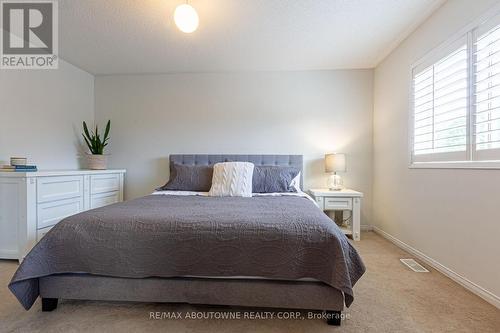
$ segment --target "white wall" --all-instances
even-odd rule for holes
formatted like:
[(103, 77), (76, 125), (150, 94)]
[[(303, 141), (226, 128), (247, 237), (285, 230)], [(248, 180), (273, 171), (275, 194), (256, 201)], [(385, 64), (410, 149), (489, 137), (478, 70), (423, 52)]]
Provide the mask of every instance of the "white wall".
[(436, 12), (375, 69), (374, 108), (374, 184), (373, 199), (374, 223), (378, 227), (492, 293), (500, 296), (500, 221), (499, 214), (500, 190), (500, 170), (417, 170), (408, 168), (408, 131), (410, 76), (411, 64), (416, 60), (467, 25), (498, 1), (486, 0), (456, 0), (448, 2)]
[(82, 120), (93, 121), (94, 115), (94, 76), (60, 60), (58, 70), (0, 70), (0, 164), (8, 164), (11, 156), (19, 156), (28, 157), (30, 163), (34, 163), (41, 169), (63, 169), (78, 168), (79, 140)]
[(305, 154), (305, 187), (325, 187), (326, 179), (323, 163), (323, 153), (335, 151), (348, 153), (348, 172), (344, 175), (346, 185), (366, 192), (361, 223), (368, 223), (371, 206), (372, 138), (372, 70), (349, 70), (342, 71), (268, 72), (115, 76), (97, 76), (95, 84), (96, 90), (96, 114), (99, 122), (112, 121), (110, 152), (110, 166), (128, 169), (126, 180), (126, 198), (132, 198), (147, 194), (168, 179), (167, 155), (175, 153)]

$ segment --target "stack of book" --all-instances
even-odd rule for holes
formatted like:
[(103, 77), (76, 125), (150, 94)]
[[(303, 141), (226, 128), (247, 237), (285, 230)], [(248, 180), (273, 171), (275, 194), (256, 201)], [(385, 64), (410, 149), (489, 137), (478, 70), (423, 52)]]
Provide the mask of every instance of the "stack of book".
[(33, 172), (37, 171), (37, 167), (34, 165), (14, 165), (16, 166), (10, 165), (5, 165), (1, 167), (0, 168), (0, 172)]

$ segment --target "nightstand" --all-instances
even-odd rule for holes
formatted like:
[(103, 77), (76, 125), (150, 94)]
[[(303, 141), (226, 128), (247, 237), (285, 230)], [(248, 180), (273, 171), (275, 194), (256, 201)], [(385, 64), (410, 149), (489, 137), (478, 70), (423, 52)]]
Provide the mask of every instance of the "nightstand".
[(361, 198), (363, 197), (363, 193), (349, 189), (345, 189), (337, 191), (333, 191), (328, 189), (311, 189), (309, 192), (322, 210), (326, 212), (329, 211), (351, 211), (350, 221), (351, 220), (349, 227), (341, 227), (341, 230), (347, 235), (351, 235), (354, 241), (360, 241), (360, 220)]

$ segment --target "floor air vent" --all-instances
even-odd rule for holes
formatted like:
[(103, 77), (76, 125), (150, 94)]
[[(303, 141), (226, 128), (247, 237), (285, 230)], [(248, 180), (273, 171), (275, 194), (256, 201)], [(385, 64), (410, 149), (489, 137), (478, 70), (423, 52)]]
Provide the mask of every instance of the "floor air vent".
[(400, 259), (401, 262), (415, 272), (429, 272), (428, 270), (413, 259)]

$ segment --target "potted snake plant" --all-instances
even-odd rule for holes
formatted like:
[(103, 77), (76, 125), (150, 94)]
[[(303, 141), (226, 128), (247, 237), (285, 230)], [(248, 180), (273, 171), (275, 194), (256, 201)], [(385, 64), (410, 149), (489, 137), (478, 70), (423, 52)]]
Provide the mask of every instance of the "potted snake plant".
[(88, 168), (94, 170), (105, 170), (107, 166), (107, 157), (104, 153), (104, 149), (108, 144), (110, 128), (110, 119), (107, 123), (102, 139), (100, 135), (99, 136), (98, 126), (95, 127), (95, 131), (89, 131), (89, 130), (85, 121), (83, 121), (83, 131), (82, 135), (89, 150), (91, 152), (86, 154), (86, 159)]

